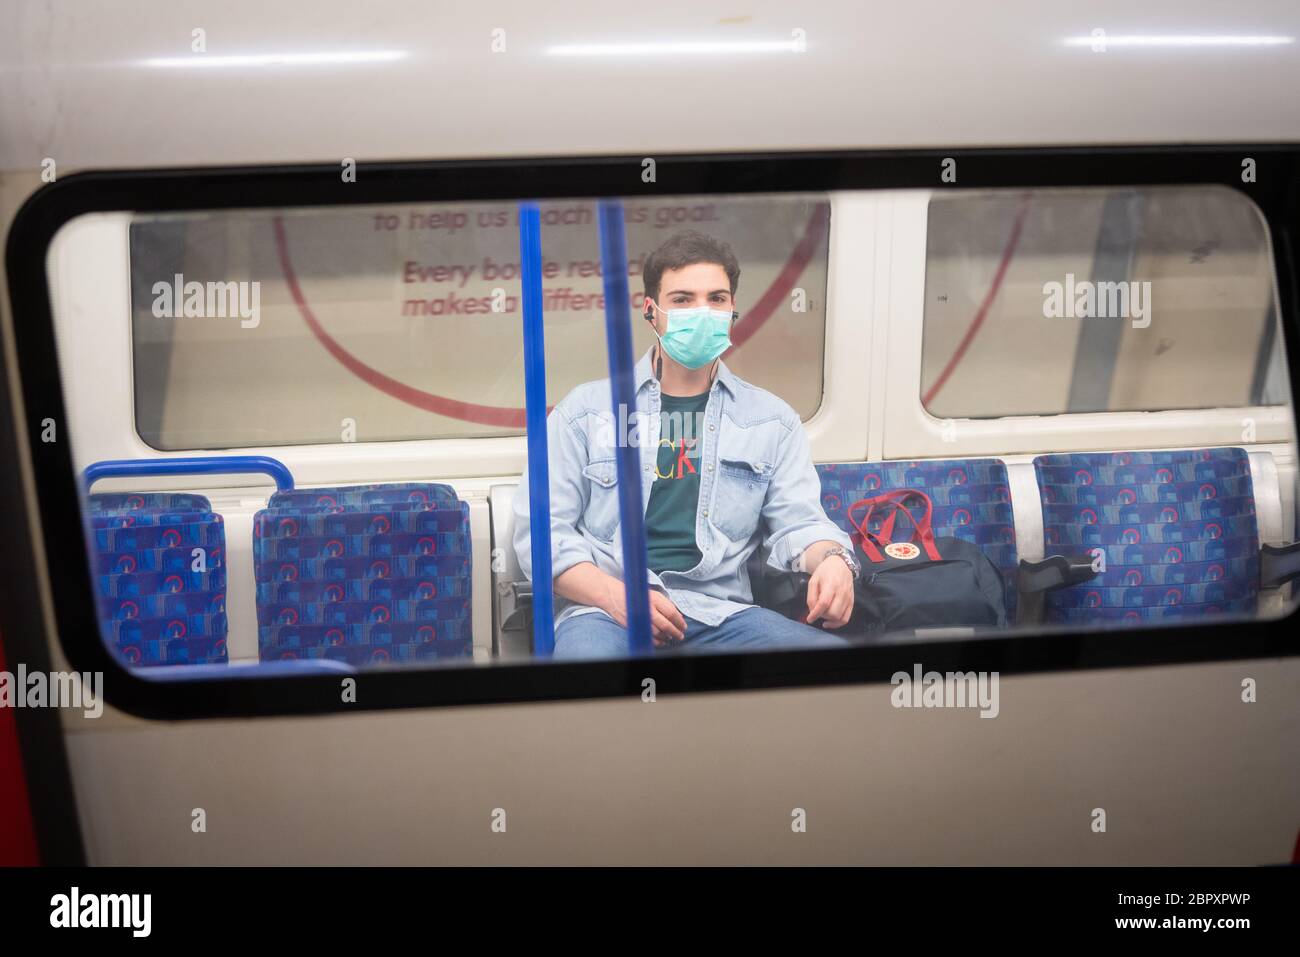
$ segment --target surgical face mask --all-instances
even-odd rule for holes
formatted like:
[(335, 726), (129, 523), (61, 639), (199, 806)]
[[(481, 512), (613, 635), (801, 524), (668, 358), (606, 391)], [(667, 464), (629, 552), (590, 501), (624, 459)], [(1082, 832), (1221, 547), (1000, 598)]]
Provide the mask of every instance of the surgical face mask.
[(732, 345), (729, 333), (734, 312), (701, 306), (692, 308), (661, 310), (667, 317), (665, 332), (658, 338), (665, 353), (681, 365), (692, 370), (702, 368), (715, 360)]

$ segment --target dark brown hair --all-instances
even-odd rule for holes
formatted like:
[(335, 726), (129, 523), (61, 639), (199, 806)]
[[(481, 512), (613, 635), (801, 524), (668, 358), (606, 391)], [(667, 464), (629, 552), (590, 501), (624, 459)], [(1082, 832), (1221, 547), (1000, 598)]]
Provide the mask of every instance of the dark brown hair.
[(722, 266), (726, 273), (733, 297), (738, 287), (740, 268), (737, 258), (729, 245), (697, 231), (684, 231), (673, 235), (647, 257), (643, 269), (643, 278), (646, 297), (657, 300), (663, 273), (699, 263), (710, 263)]

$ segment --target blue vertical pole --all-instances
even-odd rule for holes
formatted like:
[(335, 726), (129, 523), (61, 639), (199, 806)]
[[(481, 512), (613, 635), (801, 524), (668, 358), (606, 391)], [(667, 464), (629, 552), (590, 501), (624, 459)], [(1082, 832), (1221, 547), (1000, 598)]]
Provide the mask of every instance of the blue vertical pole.
[(525, 203), (519, 206), (519, 233), (521, 265), (529, 499), (533, 595), (533, 643), (535, 656), (550, 657), (554, 647), (554, 635), (548, 456), (545, 351), (543, 324), (543, 285), (540, 212), (537, 204)]
[[(602, 200), (599, 204), (599, 228), (605, 303), (607, 346), (614, 422), (631, 421), (636, 413), (634, 367), (626, 246), (623, 208), (618, 200)], [(639, 451), (620, 435), (616, 451), (617, 479), (630, 653), (649, 654), (653, 649), (649, 607), (647, 557)], [(619, 417), (619, 407), (627, 409), (626, 419)]]

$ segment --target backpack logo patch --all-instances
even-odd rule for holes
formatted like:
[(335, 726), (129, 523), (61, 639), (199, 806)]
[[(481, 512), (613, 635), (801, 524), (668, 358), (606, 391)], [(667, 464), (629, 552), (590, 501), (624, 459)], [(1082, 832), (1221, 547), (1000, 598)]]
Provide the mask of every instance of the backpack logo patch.
[(916, 544), (901, 542), (888, 544), (884, 549), (885, 554), (892, 558), (903, 560), (907, 560), (914, 559), (919, 556), (920, 550)]

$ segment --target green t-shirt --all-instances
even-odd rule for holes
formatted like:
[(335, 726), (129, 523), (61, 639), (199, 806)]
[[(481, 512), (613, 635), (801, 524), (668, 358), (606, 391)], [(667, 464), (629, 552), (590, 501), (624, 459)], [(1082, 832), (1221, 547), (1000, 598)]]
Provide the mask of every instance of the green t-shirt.
[(706, 392), (696, 396), (662, 396), (660, 441), (656, 464), (656, 478), (652, 486), (646, 513), (648, 567), (657, 573), (668, 571), (686, 571), (696, 566), (702, 558), (696, 539), (695, 525), (700, 486), (700, 459), (701, 427), (710, 393)]

